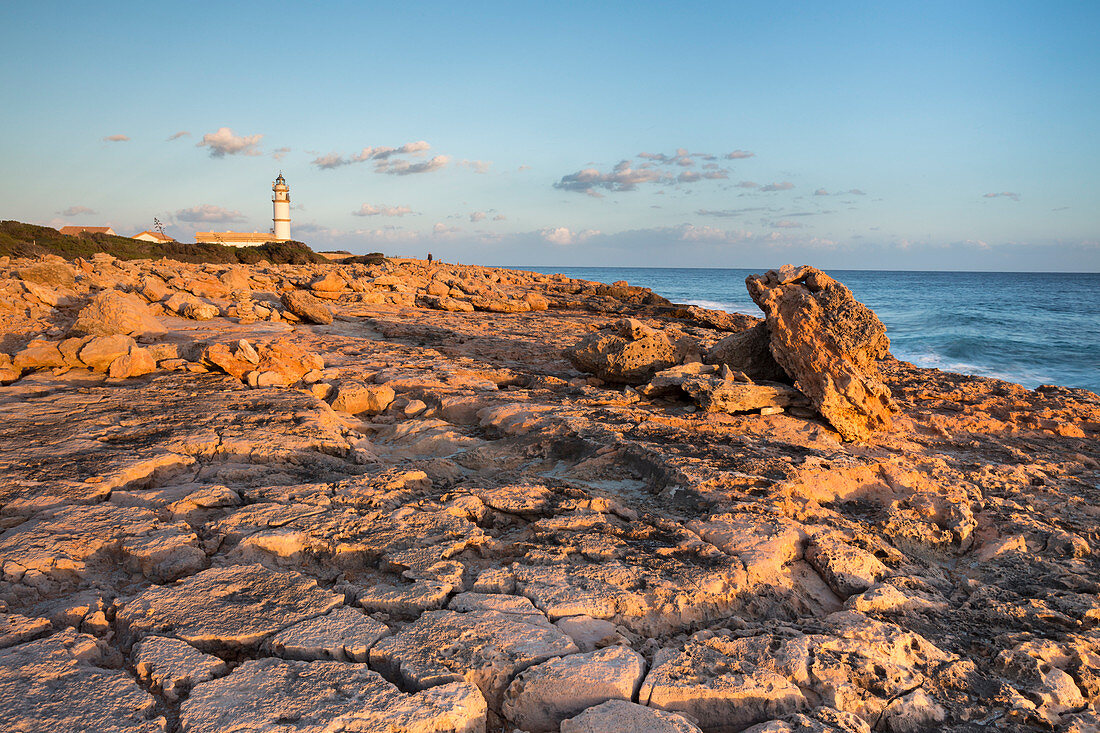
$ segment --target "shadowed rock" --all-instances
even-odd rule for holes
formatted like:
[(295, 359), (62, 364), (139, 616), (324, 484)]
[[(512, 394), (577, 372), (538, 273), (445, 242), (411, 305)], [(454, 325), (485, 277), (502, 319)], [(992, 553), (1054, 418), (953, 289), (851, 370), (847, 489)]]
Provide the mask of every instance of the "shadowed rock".
[(724, 364), (734, 371), (743, 373), (753, 381), (768, 381), (790, 383), (790, 378), (772, 355), (770, 348), (770, 336), (766, 323), (762, 322), (748, 329), (728, 336), (713, 345), (707, 352), (704, 360), (709, 364)]

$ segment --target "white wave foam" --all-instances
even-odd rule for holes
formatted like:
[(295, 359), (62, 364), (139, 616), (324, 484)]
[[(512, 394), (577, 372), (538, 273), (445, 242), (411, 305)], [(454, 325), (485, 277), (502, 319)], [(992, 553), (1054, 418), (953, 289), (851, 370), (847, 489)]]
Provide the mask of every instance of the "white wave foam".
[(713, 310), (721, 310), (730, 313), (744, 314), (748, 315), (759, 316), (759, 312), (754, 312), (749, 310), (734, 303), (699, 299), (687, 299), (682, 301), (684, 304), (691, 305)]
[(1032, 388), (1049, 380), (1030, 370), (1024, 369), (1007, 371), (998, 369), (993, 369), (983, 366), (947, 358), (933, 351), (923, 350), (924, 351), (904, 352), (895, 351), (894, 355), (899, 359), (910, 362), (919, 367), (936, 369), (949, 372), (995, 379), (1017, 383)]

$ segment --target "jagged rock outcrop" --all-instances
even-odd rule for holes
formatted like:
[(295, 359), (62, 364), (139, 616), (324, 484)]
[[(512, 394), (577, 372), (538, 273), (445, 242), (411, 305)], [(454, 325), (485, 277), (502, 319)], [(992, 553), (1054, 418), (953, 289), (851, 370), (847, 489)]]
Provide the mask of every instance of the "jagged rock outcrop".
[(606, 381), (619, 383), (640, 384), (649, 380), (656, 372), (673, 366), (679, 362), (681, 357), (676, 348), (665, 335), (634, 319), (624, 319), (615, 323), (610, 331), (601, 331), (586, 337), (565, 351), (565, 355), (574, 366), (581, 371), (591, 373)]
[(759, 275), (749, 276), (746, 280), (750, 295), (765, 313), (771, 352), (778, 363), (830, 424), (847, 440), (865, 440), (872, 432), (891, 428), (894, 405), (889, 388), (881, 380), (875, 361), (889, 355), (889, 343), (884, 326), (871, 310), (854, 299), (850, 290), (821, 271), (809, 266), (788, 266)]

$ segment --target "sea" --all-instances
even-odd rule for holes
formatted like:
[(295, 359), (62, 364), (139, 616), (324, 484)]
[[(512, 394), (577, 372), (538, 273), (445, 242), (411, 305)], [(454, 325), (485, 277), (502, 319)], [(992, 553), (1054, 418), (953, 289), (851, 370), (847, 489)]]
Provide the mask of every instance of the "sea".
[[(1100, 394), (1100, 273), (1025, 273), (828, 270), (829, 274), (850, 288), (856, 299), (873, 309), (887, 327), (892, 353), (898, 358), (925, 367), (1016, 382), (1030, 388), (1045, 384), (1085, 388)], [(759, 270), (686, 268), (579, 267), (555, 268), (537, 267), (523, 269), (608, 283), (624, 280), (633, 285), (647, 287), (674, 302), (737, 313), (763, 315), (747, 294), (745, 277)]]

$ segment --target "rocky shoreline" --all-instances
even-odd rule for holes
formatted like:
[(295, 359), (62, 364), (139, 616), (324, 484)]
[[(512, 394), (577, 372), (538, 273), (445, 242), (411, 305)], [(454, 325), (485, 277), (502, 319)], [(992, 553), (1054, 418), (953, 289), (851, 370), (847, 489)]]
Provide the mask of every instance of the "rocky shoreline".
[(1019, 385), (914, 367), (891, 357), (884, 327), (840, 284), (814, 268), (785, 267), (748, 279), (765, 320), (674, 304), (643, 288), (491, 268), (425, 263), (224, 266), (95, 258), (0, 260), (0, 718), (14, 731), (525, 731), (529, 733), (1059, 730), (1100, 730), (1100, 397), (1084, 390)]

